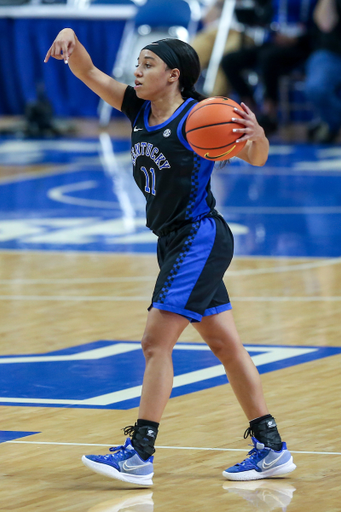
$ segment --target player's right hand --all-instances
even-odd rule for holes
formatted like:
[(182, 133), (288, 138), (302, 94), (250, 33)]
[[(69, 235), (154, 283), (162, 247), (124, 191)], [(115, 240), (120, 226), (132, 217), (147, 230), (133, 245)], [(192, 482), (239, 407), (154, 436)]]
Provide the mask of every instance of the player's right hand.
[(73, 52), (76, 45), (76, 37), (74, 32), (71, 28), (66, 28), (59, 33), (48, 51), (44, 60), (45, 63), (48, 62), (49, 58), (52, 57), (58, 60), (64, 60), (65, 64), (67, 64), (69, 59)]

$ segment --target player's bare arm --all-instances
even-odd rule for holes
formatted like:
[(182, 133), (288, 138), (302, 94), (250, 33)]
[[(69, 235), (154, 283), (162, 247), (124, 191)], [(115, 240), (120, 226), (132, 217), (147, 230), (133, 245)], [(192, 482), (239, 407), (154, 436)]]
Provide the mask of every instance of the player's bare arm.
[(118, 82), (108, 75), (104, 73), (95, 67), (88, 52), (80, 42), (73, 30), (69, 28), (64, 28), (57, 36), (47, 53), (44, 61), (46, 64), (51, 57), (59, 60), (63, 60), (69, 66), (74, 75), (82, 81), (94, 92), (105, 101), (118, 110), (121, 110), (124, 95), (127, 85)]

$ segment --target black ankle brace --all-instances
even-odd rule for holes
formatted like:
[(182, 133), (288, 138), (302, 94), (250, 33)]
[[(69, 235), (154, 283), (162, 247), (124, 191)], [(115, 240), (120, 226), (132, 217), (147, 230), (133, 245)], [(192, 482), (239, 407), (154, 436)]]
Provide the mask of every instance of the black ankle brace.
[(126, 427), (124, 430), (125, 435), (132, 435), (131, 441), (134, 448), (143, 460), (147, 460), (155, 451), (154, 445), (158, 432), (158, 423), (153, 422), (149, 422), (146, 420), (138, 420), (134, 426)]
[(244, 436), (245, 440), (249, 435), (253, 435), (259, 442), (264, 444), (265, 446), (277, 451), (281, 450), (282, 446), (282, 441), (279, 433), (277, 427), (275, 420), (270, 414), (264, 416), (251, 421), (250, 422), (250, 427), (245, 431)]

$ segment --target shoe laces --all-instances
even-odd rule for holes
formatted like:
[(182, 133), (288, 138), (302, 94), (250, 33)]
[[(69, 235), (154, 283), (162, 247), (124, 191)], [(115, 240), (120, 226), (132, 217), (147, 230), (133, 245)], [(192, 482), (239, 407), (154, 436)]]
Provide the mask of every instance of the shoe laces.
[(123, 460), (127, 458), (128, 450), (127, 451), (123, 445), (119, 445), (121, 446), (110, 447), (109, 450), (111, 452), (116, 452), (114, 455), (110, 454), (109, 454), (103, 457), (106, 458), (110, 458), (112, 457), (116, 459), (117, 460)]
[(250, 436), (251, 437), (255, 435), (253, 430), (250, 426), (245, 430), (243, 438), (246, 439)]
[(246, 464), (254, 463), (255, 464), (257, 463), (259, 459), (261, 454), (261, 450), (260, 450), (255, 447), (253, 447), (248, 453), (248, 457), (245, 458), (241, 463), (237, 463), (236, 466), (242, 466)]
[(129, 425), (131, 426), (127, 426), (122, 429), (125, 436), (130, 436), (132, 437), (135, 433), (137, 429), (136, 425)]

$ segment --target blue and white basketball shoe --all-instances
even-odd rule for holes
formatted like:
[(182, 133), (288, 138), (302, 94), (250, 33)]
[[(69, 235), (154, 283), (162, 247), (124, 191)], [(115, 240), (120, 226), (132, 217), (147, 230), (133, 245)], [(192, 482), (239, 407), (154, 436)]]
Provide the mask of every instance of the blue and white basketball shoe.
[(296, 469), (296, 465), (293, 463), (293, 459), (290, 453), (287, 449), (286, 443), (282, 442), (282, 447), (280, 451), (276, 451), (259, 442), (256, 438), (252, 437), (254, 447), (248, 454), (249, 456), (243, 461), (227, 469), (221, 474), (229, 480), (244, 481), (255, 480), (278, 476), (290, 473)]
[(146, 460), (142, 460), (132, 445), (130, 438), (127, 438), (124, 446), (111, 447), (109, 451), (117, 453), (104, 455), (87, 455), (82, 457), (83, 464), (95, 472), (108, 477), (143, 486), (149, 486), (153, 485), (152, 478), (154, 474), (153, 469), (153, 455)]

